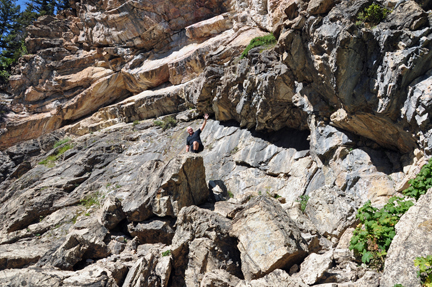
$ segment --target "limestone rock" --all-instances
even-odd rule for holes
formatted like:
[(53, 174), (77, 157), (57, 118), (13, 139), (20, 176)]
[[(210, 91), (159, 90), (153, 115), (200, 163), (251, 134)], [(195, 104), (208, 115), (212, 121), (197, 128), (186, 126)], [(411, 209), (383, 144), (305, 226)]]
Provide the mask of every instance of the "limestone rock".
[(240, 255), (235, 245), (235, 240), (229, 236), (229, 229), (231, 224), (230, 220), (214, 212), (196, 207), (196, 206), (184, 207), (178, 216), (176, 224), (176, 231), (171, 245), (176, 273), (174, 280), (180, 283), (184, 281), (189, 286), (198, 286), (205, 276), (205, 273), (218, 269), (224, 270), (230, 274), (237, 277), (241, 277), (240, 262)]
[(263, 286), (268, 287), (275, 286), (300, 287), (304, 287), (308, 286), (300, 280), (296, 278), (290, 277), (284, 270), (277, 269), (262, 278), (245, 282), (245, 281), (240, 282), (236, 287), (247, 287), (245, 286), (258, 287)]
[(325, 272), (329, 270), (332, 264), (333, 258), (333, 252), (332, 250), (320, 255), (313, 253), (306, 257), (300, 266), (300, 271), (298, 275), (305, 284), (309, 285), (313, 285), (319, 281), (323, 277)]
[(346, 228), (351, 227), (356, 221), (354, 204), (353, 200), (348, 196), (346, 196), (339, 190), (324, 187), (316, 190), (309, 194), (310, 198), (307, 203), (305, 212), (321, 234), (324, 236), (330, 236), (338, 238), (342, 235)]
[(338, 147), (349, 144), (354, 143), (348, 137), (347, 135), (333, 127), (328, 125), (326, 125), (322, 122), (315, 122), (312, 120), (310, 120), (311, 138), (311, 148), (313, 153), (320, 157), (324, 159), (329, 157), (329, 153), (334, 152)]
[(141, 167), (144, 173), (148, 167), (154, 174), (145, 174), (150, 180), (124, 200), (123, 205), (123, 210), (131, 221), (142, 221), (147, 219), (153, 214), (161, 217), (168, 216), (176, 217), (179, 212), (183, 207), (191, 205), (198, 205), (205, 202), (210, 194), (205, 179), (205, 171), (202, 157), (191, 155), (179, 155), (161, 167), (159, 161), (149, 162), (145, 166)]
[(18, 242), (17, 243), (0, 245), (0, 269), (2, 270), (6, 269), (23, 268), (32, 265), (38, 261), (50, 248), (48, 244), (39, 244), (35, 241), (31, 242)]
[(199, 286), (202, 287), (210, 287), (214, 286), (227, 287), (233, 287), (238, 286), (240, 279), (227, 272), (223, 270), (212, 270), (214, 271), (206, 272)]
[(47, 266), (53, 266), (65, 270), (72, 270), (75, 265), (76, 264), (83, 259), (100, 259), (108, 256), (108, 249), (104, 240), (108, 230), (104, 227), (95, 219), (88, 219), (76, 223), (73, 232), (71, 232), (60, 246), (55, 246), (40, 259), (38, 263), (38, 267)]
[(322, 14), (327, 12), (331, 9), (334, 4), (334, 1), (332, 0), (313, 0), (309, 2), (307, 11), (311, 14)]
[(175, 216), (179, 213), (182, 208), (191, 205), (198, 205), (205, 202), (210, 194), (205, 179), (205, 170), (202, 156), (194, 156), (186, 155), (177, 157), (170, 161), (160, 172), (161, 182), (157, 189), (155, 198), (153, 200), (153, 213), (159, 216), (164, 216), (168, 215)]
[(128, 226), (128, 230), (130, 234), (134, 237), (136, 236), (141, 244), (146, 243), (158, 243), (158, 242), (170, 245), (175, 231), (173, 227), (174, 223), (172, 219), (165, 219), (152, 219), (139, 223), (130, 223)]
[(417, 203), (408, 210), (401, 218), (396, 227), (396, 235), (393, 240), (388, 251), (385, 263), (384, 272), (380, 282), (380, 286), (392, 286), (395, 284), (400, 284), (410, 286), (420, 286), (420, 281), (416, 273), (418, 269), (414, 266), (413, 262), (416, 257), (425, 257), (432, 254), (431, 248), (427, 234), (430, 228), (430, 224), (432, 217), (429, 207), (432, 199), (432, 194), (430, 189), (425, 195), (421, 196)]
[(232, 28), (232, 22), (228, 19), (228, 15), (220, 15), (209, 19), (186, 27), (186, 36), (190, 38), (202, 38), (218, 34), (228, 29)]
[(107, 229), (111, 230), (111, 229), (115, 228), (118, 223), (125, 218), (125, 216), (122, 210), (120, 200), (117, 198), (112, 197), (108, 197), (105, 201), (103, 205), (102, 210), (101, 222)]
[(259, 278), (279, 268), (288, 268), (295, 263), (299, 262), (305, 257), (308, 252), (306, 242), (301, 236), (298, 228), (282, 208), (280, 204), (269, 198), (262, 196), (254, 199), (239, 213), (235, 217), (230, 231), (230, 235), (238, 238), (238, 247), (241, 253), (242, 265), (242, 271), (246, 280)]
[(102, 286), (117, 286), (115, 279), (111, 276), (112, 274), (108, 268), (96, 265), (92, 265), (76, 272), (70, 271), (66, 271), (41, 268), (13, 269), (4, 270), (0, 274), (0, 279), (2, 283), (5, 282), (12, 286), (18, 286), (25, 282), (25, 284), (37, 286), (56, 286), (84, 286), (89, 285)]
[(150, 253), (144, 257), (143, 257), (136, 261), (136, 262), (129, 271), (122, 286), (128, 287), (137, 286), (146, 286), (165, 287), (167, 286), (171, 271), (171, 256), (163, 257), (158, 257), (151, 253)]

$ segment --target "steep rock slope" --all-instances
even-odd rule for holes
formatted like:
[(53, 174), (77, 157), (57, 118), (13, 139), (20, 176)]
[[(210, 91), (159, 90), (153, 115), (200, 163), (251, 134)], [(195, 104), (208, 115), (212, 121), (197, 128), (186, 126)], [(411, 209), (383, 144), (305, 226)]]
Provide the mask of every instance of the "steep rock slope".
[[(413, 281), (412, 267), (396, 266), (398, 250), (412, 240), (400, 227), (383, 275), (358, 265), (348, 247), (357, 209), (369, 199), (377, 207), (404, 189), (430, 154), (431, 137), (429, 116), (431, 67), (431, 28), (428, 1), (381, 2), (393, 10), (386, 19), (375, 27), (356, 25), (358, 13), (369, 5), (370, 1), (188, 1), (82, 1), (72, 3), (73, 11), (39, 18), (28, 30), (27, 46), (30, 54), (23, 57), (11, 78), (8, 94), (2, 94), (9, 112), (2, 114), (0, 141), (0, 283), (6, 286), (26, 283), (45, 286), (308, 286), (330, 283), (339, 286), (376, 286)], [(197, 118), (206, 111), (212, 115), (202, 135), (206, 150), (198, 156), (184, 154), (185, 128), (191, 124), (195, 130), (202, 124)], [(399, 226), (422, 225), (414, 231), (424, 236), (423, 212), (430, 198), (425, 196), (403, 220)], [(270, 32), (276, 36), (277, 43), (273, 46), (253, 48), (243, 60), (239, 56), (251, 39)], [(179, 122), (177, 127), (162, 132), (153, 119), (166, 120), (169, 114)], [(300, 210), (301, 195), (311, 197), (304, 210)], [(411, 257), (423, 255), (417, 248), (406, 252)], [(408, 270), (406, 276), (396, 270)]]

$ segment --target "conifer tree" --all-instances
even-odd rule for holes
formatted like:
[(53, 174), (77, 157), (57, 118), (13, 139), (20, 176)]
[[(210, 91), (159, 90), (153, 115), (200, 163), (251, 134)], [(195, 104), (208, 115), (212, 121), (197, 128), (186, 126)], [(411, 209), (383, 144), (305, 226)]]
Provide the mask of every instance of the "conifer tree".
[(15, 0), (0, 0), (0, 83), (6, 82), (9, 76), (10, 70), (11, 65), (19, 58), (19, 52), (21, 47), (21, 43), (18, 39), (20, 32), (20, 26), (19, 22), (20, 12), (20, 6), (15, 4)]
[(29, 7), (34, 11), (40, 16), (47, 15), (54, 15), (55, 9), (57, 5), (57, 4), (56, 0), (29, 0), (31, 1), (26, 3), (28, 8)]

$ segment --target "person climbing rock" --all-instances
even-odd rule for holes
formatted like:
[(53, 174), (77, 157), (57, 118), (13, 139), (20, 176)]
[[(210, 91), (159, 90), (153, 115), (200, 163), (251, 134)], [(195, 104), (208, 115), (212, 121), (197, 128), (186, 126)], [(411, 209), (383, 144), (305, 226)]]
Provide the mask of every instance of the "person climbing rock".
[(189, 135), (186, 140), (186, 152), (190, 151), (196, 153), (202, 152), (204, 148), (201, 140), (200, 135), (202, 131), (205, 127), (207, 120), (209, 116), (210, 115), (206, 114), (204, 116), (204, 121), (201, 127), (201, 128), (194, 132), (191, 126), (187, 127), (187, 131)]

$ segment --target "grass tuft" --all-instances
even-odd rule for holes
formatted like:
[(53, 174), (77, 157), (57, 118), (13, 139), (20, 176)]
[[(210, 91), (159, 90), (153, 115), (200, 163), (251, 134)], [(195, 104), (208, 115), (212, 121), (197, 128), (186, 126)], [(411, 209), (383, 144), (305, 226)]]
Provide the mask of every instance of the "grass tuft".
[(258, 37), (252, 39), (249, 44), (242, 53), (240, 58), (242, 59), (247, 56), (248, 52), (252, 49), (259, 46), (269, 46), (273, 45), (277, 43), (277, 39), (275, 37), (272, 33), (269, 34), (264, 36)]
[(163, 121), (157, 120), (154, 121), (154, 124), (162, 128), (163, 132), (164, 131), (171, 128), (175, 127), (177, 125), (177, 121), (172, 117), (170, 116), (166, 118)]

